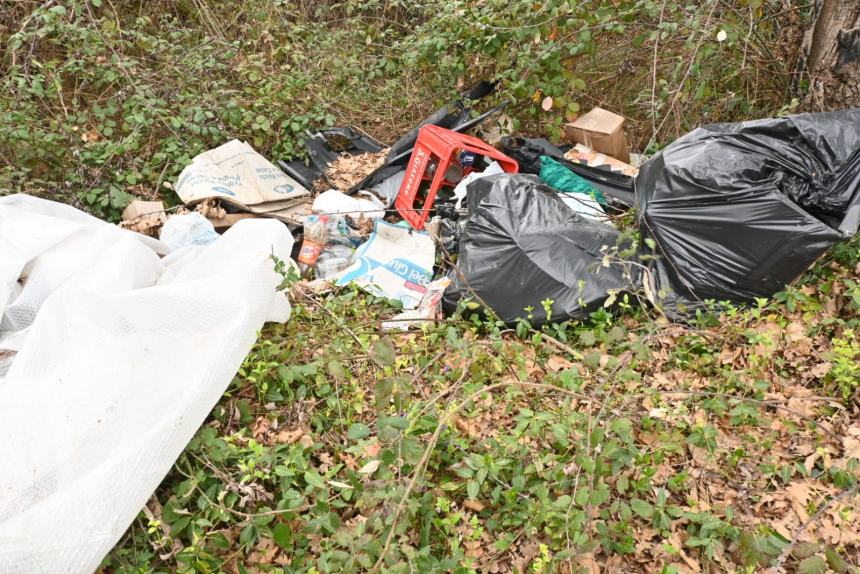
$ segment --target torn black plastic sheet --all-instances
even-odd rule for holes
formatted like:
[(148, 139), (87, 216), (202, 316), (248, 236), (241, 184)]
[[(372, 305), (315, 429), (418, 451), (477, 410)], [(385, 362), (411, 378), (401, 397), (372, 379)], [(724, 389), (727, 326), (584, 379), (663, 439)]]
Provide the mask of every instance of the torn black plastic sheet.
[(308, 189), (313, 189), (315, 182), (321, 178), (325, 178), (328, 167), (332, 162), (343, 154), (354, 155), (366, 153), (375, 153), (384, 149), (384, 145), (368, 135), (351, 126), (329, 128), (313, 132), (308, 132), (305, 144), (308, 154), (308, 161), (300, 160), (286, 161), (281, 159), (277, 163), (281, 169)]
[(542, 138), (504, 137), (501, 141), (501, 151), (516, 160), (520, 167), (520, 173), (526, 173), (539, 175), (541, 170), (540, 157), (545, 155), (554, 159), (587, 181), (596, 189), (609, 199), (620, 209), (625, 210), (635, 204), (633, 177), (611, 171), (610, 166), (593, 167), (568, 160), (563, 156), (569, 146), (564, 148), (556, 146), (547, 140)]
[[(610, 292), (632, 290), (637, 282), (635, 266), (620, 260), (620, 233), (610, 226), (581, 217), (572, 210), (536, 176), (520, 174), (501, 174), (476, 180), (468, 188), (469, 217), (463, 230), (458, 261), (449, 274), (452, 284), (445, 292), (443, 306), (447, 314), (453, 313), (461, 299), (472, 298), (477, 304), (486, 304), (506, 323), (511, 324), (529, 315), (527, 307), (532, 308), (532, 325), (584, 318), (604, 304)], [(542, 301), (552, 300), (550, 315), (546, 313)]]
[(797, 278), (832, 245), (856, 234), (860, 220), (860, 109), (708, 126), (695, 130), (677, 140), (643, 166), (636, 181), (639, 225), (643, 240), (653, 240), (655, 260), (650, 266), (649, 296), (672, 318), (681, 319), (704, 307), (705, 300), (750, 302), (759, 297), (769, 297)]
[(461, 94), (461, 99), (443, 106), (422, 121), (391, 145), (386, 161), (389, 162), (401, 156), (406, 152), (410, 153), (416, 142), (420, 128), (425, 125), (431, 124), (456, 131), (454, 128), (463, 124), (469, 120), (472, 108), (470, 102), (482, 99), (494, 91), (496, 84), (482, 80), (475, 86)]
[[(391, 145), (385, 163), (348, 191), (349, 194), (376, 186), (402, 170), (414, 146), (420, 126), (433, 124), (457, 131), (463, 131), (471, 128), (504, 109), (505, 103), (476, 118), (470, 119), (472, 110), (470, 102), (481, 99), (493, 92), (495, 84), (483, 81), (461, 94), (461, 99), (445, 105), (429, 116)], [(277, 164), (285, 172), (309, 189), (313, 189), (314, 182), (326, 176), (329, 164), (342, 154), (376, 153), (384, 149), (384, 145), (352, 126), (328, 128), (309, 133), (305, 144), (308, 154), (308, 160), (278, 160)]]
[[(405, 169), (406, 164), (412, 152), (414, 145), (414, 140), (412, 146), (395, 156), (391, 156), (376, 170), (350, 189), (349, 194), (362, 189), (373, 189)], [(462, 133), (480, 125), (495, 115), (500, 114), (511, 102), (506, 101), (474, 118), (468, 119), (450, 128), (453, 131)], [(426, 121), (420, 125), (426, 125)]]

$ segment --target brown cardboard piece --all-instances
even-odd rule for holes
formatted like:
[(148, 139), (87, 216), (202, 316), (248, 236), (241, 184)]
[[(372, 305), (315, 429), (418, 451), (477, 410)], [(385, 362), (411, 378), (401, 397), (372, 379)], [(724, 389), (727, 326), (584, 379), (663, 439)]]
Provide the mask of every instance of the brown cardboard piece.
[(564, 125), (566, 136), (575, 143), (586, 145), (596, 151), (609, 155), (626, 163), (630, 161), (629, 150), (623, 128), (624, 118), (618, 115), (601, 108), (597, 107), (573, 122)]
[(158, 231), (167, 219), (162, 201), (153, 201), (133, 200), (123, 211), (123, 220), (119, 225), (120, 227), (151, 236), (157, 236)]
[(174, 187), (177, 194), (183, 202), (191, 205), (215, 198), (224, 206), (232, 206), (231, 211), (247, 212), (263, 217), (271, 217), (282, 221), (292, 228), (301, 225), (305, 216), (311, 213), (310, 208), (312, 201), (310, 192), (255, 151), (249, 144), (234, 139), (227, 143), (197, 155), (182, 171)]
[(574, 147), (569, 150), (564, 154), (564, 158), (575, 163), (583, 163), (591, 167), (608, 166), (612, 172), (619, 172), (630, 177), (637, 177), (639, 169), (607, 154), (598, 152), (582, 144), (577, 143)]
[(128, 221), (134, 220), (140, 217), (151, 215), (162, 223), (166, 220), (166, 216), (163, 203), (160, 201), (155, 201), (133, 200), (127, 205), (122, 214), (123, 220)]

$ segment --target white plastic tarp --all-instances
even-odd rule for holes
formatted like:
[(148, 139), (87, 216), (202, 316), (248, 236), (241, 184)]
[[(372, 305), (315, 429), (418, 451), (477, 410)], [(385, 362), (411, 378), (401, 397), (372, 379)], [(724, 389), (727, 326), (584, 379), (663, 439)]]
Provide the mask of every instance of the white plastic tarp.
[(294, 241), (284, 224), (273, 220), (242, 220), (211, 244), (180, 249), (162, 258), (164, 246), (156, 240), (110, 225), (65, 205), (21, 195), (0, 198), (0, 357), (4, 348), (18, 351), (0, 382), (0, 573), (93, 572), (125, 531), (230, 383), (265, 321), (287, 321), (291, 310), (285, 295), (275, 290), (281, 278), (275, 273), (271, 254), (287, 260)]

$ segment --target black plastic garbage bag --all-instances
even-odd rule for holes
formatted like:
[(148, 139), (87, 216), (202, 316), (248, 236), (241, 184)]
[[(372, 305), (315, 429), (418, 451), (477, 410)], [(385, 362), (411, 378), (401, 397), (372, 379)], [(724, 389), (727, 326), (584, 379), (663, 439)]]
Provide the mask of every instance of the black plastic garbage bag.
[[(462, 232), (458, 263), (449, 274), (452, 283), (445, 293), (442, 306), (447, 313), (452, 313), (461, 299), (470, 297), (490, 307), (507, 324), (527, 316), (526, 307), (533, 307), (533, 324), (585, 317), (604, 303), (610, 290), (630, 290), (629, 268), (612, 255), (619, 242), (619, 232), (611, 226), (579, 216), (536, 176), (520, 174), (502, 174), (477, 180), (468, 186), (469, 217)], [(548, 318), (541, 301), (552, 299), (551, 313)]]
[(860, 216), (860, 108), (842, 111), (701, 127), (677, 140), (643, 166), (636, 180), (639, 226), (643, 239), (654, 246), (655, 261), (652, 265), (649, 284), (652, 297), (661, 303), (669, 315), (678, 319), (701, 307), (706, 300), (745, 302), (772, 295), (799, 276), (831, 245), (856, 233)]

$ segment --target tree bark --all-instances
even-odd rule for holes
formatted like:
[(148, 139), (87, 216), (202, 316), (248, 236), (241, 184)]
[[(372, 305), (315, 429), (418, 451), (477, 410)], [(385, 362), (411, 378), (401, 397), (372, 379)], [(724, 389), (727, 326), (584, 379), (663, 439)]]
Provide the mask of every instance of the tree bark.
[(802, 42), (799, 63), (800, 73), (798, 77), (808, 79), (808, 87), (804, 99), (805, 107), (817, 110), (829, 110), (860, 106), (860, 0), (816, 0), (813, 17)]

